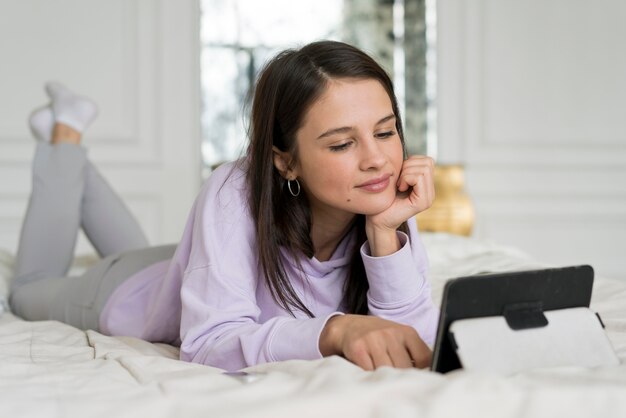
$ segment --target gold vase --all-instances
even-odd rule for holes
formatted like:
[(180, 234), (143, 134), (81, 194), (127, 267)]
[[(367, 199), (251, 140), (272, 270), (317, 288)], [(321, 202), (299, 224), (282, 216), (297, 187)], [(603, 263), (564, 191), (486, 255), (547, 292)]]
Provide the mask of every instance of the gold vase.
[(475, 213), (471, 200), (464, 192), (464, 169), (462, 165), (439, 165), (435, 166), (434, 179), (436, 195), (432, 207), (416, 216), (419, 231), (444, 232), (467, 236), (471, 235), (475, 218)]

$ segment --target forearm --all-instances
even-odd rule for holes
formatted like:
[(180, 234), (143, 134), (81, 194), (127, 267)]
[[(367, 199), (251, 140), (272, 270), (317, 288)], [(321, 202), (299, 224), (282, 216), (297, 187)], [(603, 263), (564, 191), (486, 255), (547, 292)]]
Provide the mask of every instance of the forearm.
[[(401, 247), (393, 254), (382, 257), (375, 257), (367, 242), (362, 248), (361, 252), (369, 284), (369, 290), (367, 294), (369, 314), (413, 327), (428, 344), (433, 343), (438, 316), (438, 311), (432, 301), (430, 285), (426, 277), (427, 267), (427, 260), (418, 237), (414, 234), (414, 238), (410, 243), (407, 235), (403, 233), (395, 233)], [(414, 229), (414, 224), (409, 226)]]
[(242, 323), (234, 320), (230, 323), (223, 321), (205, 329), (206, 323), (185, 331), (181, 347), (181, 359), (233, 371), (258, 364), (295, 359), (309, 360), (322, 358), (324, 354), (320, 352), (320, 336), (329, 318), (332, 318), (339, 313), (334, 313), (326, 317), (299, 319), (288, 317), (275, 317), (262, 324), (252, 322)]

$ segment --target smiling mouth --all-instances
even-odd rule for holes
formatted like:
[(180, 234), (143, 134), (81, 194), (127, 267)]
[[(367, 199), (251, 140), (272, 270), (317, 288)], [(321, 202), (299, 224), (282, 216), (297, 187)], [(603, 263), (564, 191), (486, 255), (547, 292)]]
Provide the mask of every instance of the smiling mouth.
[(391, 175), (388, 174), (383, 176), (370, 180), (355, 187), (360, 189), (372, 192), (378, 192), (386, 189), (390, 181)]

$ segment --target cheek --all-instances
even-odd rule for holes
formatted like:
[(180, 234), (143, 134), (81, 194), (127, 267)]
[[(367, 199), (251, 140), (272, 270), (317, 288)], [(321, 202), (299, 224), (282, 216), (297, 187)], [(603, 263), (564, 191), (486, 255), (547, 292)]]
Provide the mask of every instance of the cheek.
[(324, 197), (328, 198), (338, 194), (345, 196), (352, 188), (354, 169), (344, 161), (339, 162), (326, 159), (325, 161), (319, 161), (318, 164), (302, 164), (302, 177), (307, 187), (312, 193), (318, 197)]
[(395, 169), (398, 171), (401, 169), (404, 159), (404, 150), (401, 142), (399, 139), (396, 143), (390, 159)]
[(340, 165), (327, 164), (318, 166), (317, 170), (312, 171), (309, 180), (312, 183), (325, 190), (343, 190), (347, 189), (351, 179), (351, 172), (347, 167)]

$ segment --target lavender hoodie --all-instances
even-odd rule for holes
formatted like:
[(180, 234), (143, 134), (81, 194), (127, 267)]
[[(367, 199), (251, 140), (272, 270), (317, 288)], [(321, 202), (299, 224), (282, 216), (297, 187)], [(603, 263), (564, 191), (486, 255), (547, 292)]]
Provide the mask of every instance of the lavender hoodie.
[[(260, 363), (294, 359), (317, 359), (322, 357), (319, 348), (319, 336), (328, 318), (346, 311), (342, 301), (343, 284), (347, 276), (355, 236), (349, 234), (341, 241), (331, 258), (323, 262), (301, 256), (300, 262), (308, 279), (303, 280), (295, 261), (284, 250), (279, 254), (296, 293), (313, 314), (314, 319), (296, 310), (295, 317), (280, 307), (272, 298), (259, 267), (254, 228), (247, 201), (248, 196), (244, 172), (231, 162), (218, 168), (204, 185), (192, 208), (182, 238), (172, 259), (151, 265), (126, 280), (111, 295), (100, 316), (100, 329), (104, 334), (133, 336), (150, 341), (180, 345), (181, 360), (201, 363), (229, 370), (236, 370)], [(368, 300), (369, 314), (412, 326), (426, 343), (432, 346), (435, 337), (438, 312), (432, 302), (430, 285), (427, 280), (428, 261), (413, 218), (408, 221), (410, 239), (403, 232), (397, 232), (402, 246), (396, 253), (382, 257), (371, 257), (367, 242), (360, 249), (369, 283)]]

